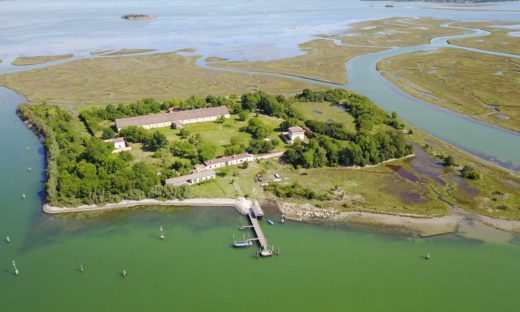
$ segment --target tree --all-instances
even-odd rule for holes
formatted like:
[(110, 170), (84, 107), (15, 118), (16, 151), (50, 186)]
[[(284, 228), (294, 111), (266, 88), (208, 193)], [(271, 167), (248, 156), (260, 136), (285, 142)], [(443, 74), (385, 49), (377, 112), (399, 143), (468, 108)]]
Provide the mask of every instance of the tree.
[(124, 161), (132, 161), (133, 159), (133, 157), (131, 153), (127, 151), (121, 151), (118, 156), (119, 156), (120, 159)]
[(165, 135), (162, 133), (158, 131), (155, 131), (150, 138), (150, 143), (149, 145), (152, 150), (158, 150), (168, 145), (168, 141)]
[(248, 110), (244, 110), (240, 112), (238, 116), (240, 121), (246, 121), (249, 117), (249, 112)]
[(267, 137), (272, 133), (272, 129), (267, 125), (263, 123), (263, 122), (260, 118), (257, 117), (249, 119), (248, 125), (244, 128), (243, 129), (251, 134), (254, 138), (259, 139), (263, 139)]
[(128, 141), (134, 143), (139, 143), (148, 144), (150, 139), (148, 134), (144, 128), (134, 126), (130, 126), (125, 128), (120, 131), (120, 135), (123, 137)]
[(204, 143), (199, 144), (198, 149), (199, 160), (202, 162), (214, 158), (216, 155), (217, 147), (215, 144), (207, 142), (202, 142)]
[(102, 134), (102, 139), (105, 140), (111, 139), (115, 137), (116, 134), (114, 130), (110, 127), (103, 129)]
[(190, 134), (190, 133), (186, 128), (182, 128), (179, 133), (179, 135), (183, 138), (187, 138)]
[(185, 140), (180, 140), (182, 141), (174, 141), (171, 145), (170, 149), (171, 153), (175, 156), (186, 158), (192, 160), (196, 158), (198, 153), (196, 148), (195, 145), (190, 142)]

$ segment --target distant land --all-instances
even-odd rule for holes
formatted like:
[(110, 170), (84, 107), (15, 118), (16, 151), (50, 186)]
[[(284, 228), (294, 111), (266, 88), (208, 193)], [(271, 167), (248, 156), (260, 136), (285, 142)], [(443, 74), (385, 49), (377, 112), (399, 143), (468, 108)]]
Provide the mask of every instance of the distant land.
[(130, 20), (145, 20), (156, 19), (156, 17), (151, 15), (139, 14), (130, 14), (122, 16), (123, 19)]
[[(468, 4), (480, 3), (497, 2), (506, 2), (519, 1), (517, 0), (393, 0), (393, 2), (422, 2), (443, 3), (449, 3)], [(363, 1), (389, 1), (387, 0), (360, 0)]]

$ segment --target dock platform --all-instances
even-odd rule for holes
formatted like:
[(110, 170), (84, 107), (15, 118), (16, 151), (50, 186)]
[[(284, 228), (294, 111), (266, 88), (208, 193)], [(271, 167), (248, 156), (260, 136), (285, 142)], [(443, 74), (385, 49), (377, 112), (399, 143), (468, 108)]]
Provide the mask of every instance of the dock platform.
[(266, 238), (258, 221), (258, 220), (252, 212), (248, 213), (248, 217), (252, 226), (257, 239), (260, 246), (262, 250), (268, 250), (268, 243)]

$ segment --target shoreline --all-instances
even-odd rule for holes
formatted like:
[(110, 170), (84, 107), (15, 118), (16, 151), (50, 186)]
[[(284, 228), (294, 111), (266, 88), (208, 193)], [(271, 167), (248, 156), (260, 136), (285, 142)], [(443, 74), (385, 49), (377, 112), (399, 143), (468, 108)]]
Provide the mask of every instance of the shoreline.
[(116, 203), (110, 203), (103, 205), (98, 205), (94, 204), (90, 205), (83, 205), (75, 207), (58, 207), (45, 203), (42, 208), (43, 212), (50, 214), (80, 213), (83, 212), (98, 212), (144, 206), (183, 206), (194, 207), (198, 206), (209, 207), (230, 207), (234, 208), (241, 214), (245, 215), (252, 206), (252, 201), (242, 197), (237, 199), (227, 198), (194, 198), (182, 200), (167, 200), (163, 201), (155, 199), (131, 200), (127, 200)]
[[(316, 222), (322, 224), (329, 222), (337, 222), (376, 227), (383, 227), (401, 232), (407, 232), (416, 234), (422, 237), (427, 237), (457, 232), (462, 222), (476, 221), (499, 230), (512, 233), (520, 233), (520, 220), (510, 220), (487, 217), (455, 207), (449, 214), (442, 216), (432, 216), (413, 214), (398, 214), (352, 211), (345, 211), (341, 212), (332, 208), (318, 208), (309, 204), (285, 203), (278, 204), (278, 210), (289, 220), (300, 222)], [(237, 199), (229, 198), (194, 198), (182, 200), (167, 200), (163, 201), (155, 199), (133, 200), (127, 200), (116, 203), (111, 203), (104, 205), (84, 205), (76, 207), (60, 207), (44, 204), (42, 208), (43, 212), (53, 215), (76, 213), (101, 212), (137, 207), (163, 206), (182, 207), (228, 207), (236, 209), (241, 215), (246, 215), (252, 206), (253, 201), (242, 197)]]
[(452, 233), (457, 232), (460, 225), (464, 222), (476, 221), (499, 230), (512, 233), (520, 233), (520, 220), (510, 220), (487, 217), (455, 207), (449, 214), (442, 216), (432, 216), (412, 214), (398, 214), (352, 211), (345, 211), (341, 212), (332, 208), (318, 208), (309, 204), (282, 203), (278, 206), (280, 211), (287, 219), (300, 222), (316, 222), (320, 223), (329, 222), (340, 222), (350, 224), (354, 224), (377, 227), (381, 226), (401, 231), (415, 233), (422, 237), (426, 237)]

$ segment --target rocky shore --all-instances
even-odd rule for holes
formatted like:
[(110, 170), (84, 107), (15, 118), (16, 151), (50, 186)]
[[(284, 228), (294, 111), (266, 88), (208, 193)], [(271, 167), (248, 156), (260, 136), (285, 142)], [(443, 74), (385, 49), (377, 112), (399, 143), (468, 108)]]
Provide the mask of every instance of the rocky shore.
[(408, 214), (391, 214), (351, 211), (340, 211), (330, 208), (320, 208), (307, 204), (283, 203), (279, 205), (280, 212), (285, 215), (287, 219), (298, 221), (315, 221), (322, 222), (326, 221), (351, 223), (374, 226), (383, 226), (417, 234), (424, 237), (456, 232), (461, 222), (468, 221), (477, 221), (503, 231), (520, 233), (520, 221), (491, 218), (466, 211), (459, 208), (454, 208), (451, 213), (444, 216), (434, 217), (430, 217), (422, 215)]

